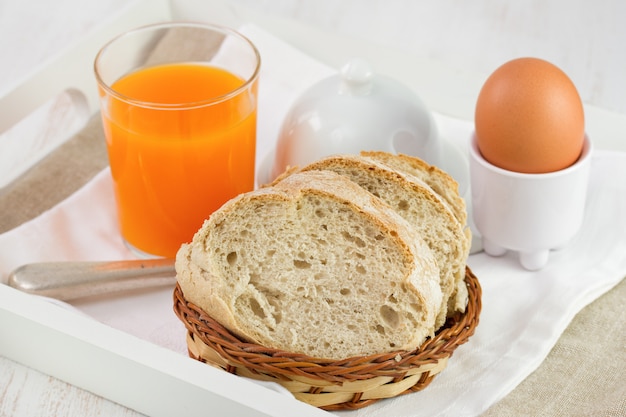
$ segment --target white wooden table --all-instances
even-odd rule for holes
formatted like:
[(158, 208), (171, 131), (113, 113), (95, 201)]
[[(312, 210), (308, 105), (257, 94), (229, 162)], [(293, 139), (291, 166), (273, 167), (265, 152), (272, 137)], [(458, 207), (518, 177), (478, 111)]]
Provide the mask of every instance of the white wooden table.
[[(251, 15), (287, 23), (271, 27), (280, 35), (287, 33), (292, 22), (324, 28), (325, 32), (354, 38), (363, 46), (360, 51), (330, 50), (325, 55), (328, 63), (338, 65), (353, 52), (361, 55), (370, 50), (382, 51), (391, 48), (413, 55), (438, 61), (452, 74), (475, 74), (468, 79), (450, 79), (465, 88), (457, 107), (442, 109), (435, 90), (423, 80), (414, 80), (427, 104), (436, 110), (471, 120), (474, 100), (483, 79), (500, 64), (514, 57), (529, 55), (545, 58), (561, 67), (575, 81), (584, 103), (622, 115), (626, 114), (626, 26), (622, 23), (626, 15), (626, 2), (615, 0), (586, 1), (582, 0), (561, 0), (544, 2), (481, 0), (470, 2), (459, 0), (439, 1), (386, 0), (350, 1), (322, 0), (286, 0), (279, 2), (259, 2), (255, 0), (229, 0), (232, 6), (245, 6)], [(26, 0), (20, 1), (0, 0), (0, 96), (41, 64), (87, 33), (98, 23), (124, 5), (129, 0)], [(133, 411), (0, 356), (0, 416), (87, 416), (91, 415), (128, 416), (139, 415)], [(31, 119), (0, 135), (0, 141), (16, 141), (25, 135), (33, 137), (34, 146), (45, 147), (60, 142), (81, 125), (66, 98), (61, 97), (52, 100)], [(315, 48), (316, 39), (289, 39), (302, 49)], [(0, 181), (13, 172), (5, 159), (0, 165)], [(402, 68), (386, 67), (382, 71), (407, 77)], [(30, 151), (16, 146), (26, 160)], [(626, 151), (626, 140), (616, 146)]]

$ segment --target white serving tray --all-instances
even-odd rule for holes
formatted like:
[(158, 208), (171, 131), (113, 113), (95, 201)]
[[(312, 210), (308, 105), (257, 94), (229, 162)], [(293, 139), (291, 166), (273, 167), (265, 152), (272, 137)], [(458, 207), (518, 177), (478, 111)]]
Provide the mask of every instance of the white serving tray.
[[(215, 369), (179, 354), (93, 320), (79, 313), (0, 285), (0, 351), (1, 355), (151, 416), (183, 415), (188, 416), (213, 414), (225, 416), (320, 416), (329, 414), (276, 391)], [(1, 131), (33, 110), (52, 95), (70, 88), (80, 92), (87, 110), (92, 114), (97, 110), (97, 98), (91, 77), (91, 63), (96, 50), (106, 39), (128, 28), (153, 21), (171, 19), (205, 20), (236, 27), (245, 22), (252, 22), (283, 39), (315, 58), (336, 68), (356, 55), (377, 63), (377, 70), (398, 78), (417, 91), (430, 108), (441, 113), (467, 120), (472, 118), (475, 97), (484, 79), (484, 74), (461, 73), (434, 61), (399, 53), (337, 36), (285, 20), (271, 19), (217, 0), (201, 1), (197, 0), (165, 1), (139, 0), (133, 2), (111, 21), (94, 30), (92, 34), (35, 72), (15, 89), (0, 98)], [(619, 139), (626, 137), (626, 117), (586, 105), (588, 134), (596, 139), (596, 148), (626, 150), (626, 142)], [(76, 73), (60, 70), (67, 68), (82, 69)]]

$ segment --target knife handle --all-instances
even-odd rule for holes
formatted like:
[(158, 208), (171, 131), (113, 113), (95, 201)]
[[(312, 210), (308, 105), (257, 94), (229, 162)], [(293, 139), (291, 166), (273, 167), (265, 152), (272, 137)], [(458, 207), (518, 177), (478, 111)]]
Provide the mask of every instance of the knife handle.
[(176, 284), (175, 279), (174, 259), (147, 259), (145, 260), (134, 260), (99, 262), (49, 262), (26, 264), (16, 269), (9, 275), (8, 282), (9, 286), (27, 293), (63, 300), (67, 300), (108, 293)]

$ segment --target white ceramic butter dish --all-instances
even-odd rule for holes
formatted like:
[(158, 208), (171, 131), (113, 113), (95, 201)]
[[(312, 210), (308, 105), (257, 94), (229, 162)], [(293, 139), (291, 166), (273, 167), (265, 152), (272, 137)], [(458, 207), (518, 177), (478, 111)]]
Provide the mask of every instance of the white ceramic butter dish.
[(386, 76), (374, 74), (368, 63), (358, 58), (345, 64), (339, 73), (324, 79), (313, 85), (296, 100), (285, 117), (278, 138), (270, 177), (274, 178), (290, 166), (302, 166), (326, 156), (337, 154), (356, 154), (364, 150), (375, 150), (402, 153), (420, 157), (430, 164), (440, 165), (440, 148), (437, 129), (432, 117), (418, 96), (402, 83)]

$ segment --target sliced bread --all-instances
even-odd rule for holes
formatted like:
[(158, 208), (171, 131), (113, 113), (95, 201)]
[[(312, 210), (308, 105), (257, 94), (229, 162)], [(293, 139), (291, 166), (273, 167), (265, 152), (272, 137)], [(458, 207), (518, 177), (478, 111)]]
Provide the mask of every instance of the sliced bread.
[[(467, 222), (467, 211), (465, 200), (460, 196), (458, 184), (449, 174), (437, 167), (429, 164), (419, 158), (403, 154), (395, 154), (377, 151), (363, 151), (360, 155), (383, 163), (401, 172), (415, 176), (423, 181), (442, 197), (444, 201), (463, 227), (465, 237), (463, 250), (465, 259), (469, 256), (471, 245), (471, 231)], [(448, 303), (448, 309), (450, 313), (465, 311), (468, 295), (464, 280), (466, 272), (463, 268), (457, 271), (455, 289)]]
[(371, 157), (352, 155), (340, 155), (323, 158), (302, 168), (302, 172), (314, 170), (329, 170), (345, 176), (392, 207), (418, 231), (435, 255), (440, 271), (440, 281), (443, 297), (435, 325), (439, 327), (446, 322), (449, 301), (456, 289), (457, 276), (461, 271), (465, 272), (465, 263), (467, 258), (465, 237), (462, 226), (443, 198), (422, 180), (410, 174), (393, 168)]
[(435, 322), (442, 300), (437, 262), (429, 247), (413, 227), (386, 204), (345, 177), (328, 171), (311, 171), (291, 174), (275, 185), (240, 195), (212, 214), (190, 243), (182, 246), (176, 260), (177, 279), (186, 299), (197, 305), (227, 328), (244, 339), (267, 346), (317, 357), (336, 359), (416, 348), (435, 332)]

